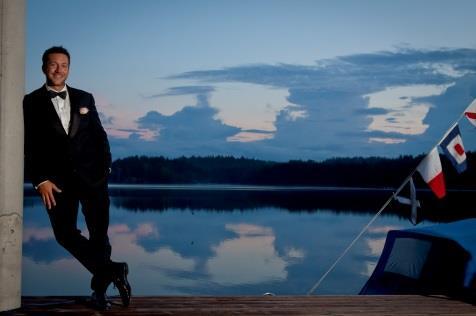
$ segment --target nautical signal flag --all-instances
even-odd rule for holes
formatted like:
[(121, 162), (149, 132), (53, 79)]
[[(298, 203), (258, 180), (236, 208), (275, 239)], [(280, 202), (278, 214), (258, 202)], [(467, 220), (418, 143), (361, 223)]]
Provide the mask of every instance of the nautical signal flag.
[(465, 111), (464, 113), (467, 118), (472, 124), (476, 126), (476, 98), (468, 107)]
[(395, 200), (402, 204), (409, 205), (411, 206), (411, 215), (410, 220), (414, 225), (418, 224), (419, 220), (418, 217), (417, 208), (421, 207), (421, 206), (420, 202), (416, 199), (416, 191), (412, 177), (410, 177), (408, 182), (409, 184), (410, 194), (410, 198), (405, 197), (401, 196), (395, 196)]
[(467, 167), (467, 162), (466, 155), (463, 144), (459, 128), (457, 123), (440, 143), (440, 146), (444, 153), (448, 158), (456, 169), (459, 174), (465, 171)]
[(430, 152), (420, 163), (417, 168), (417, 170), (421, 175), (424, 181), (428, 184), (435, 195), (439, 198), (443, 198), (446, 194), (445, 182), (440, 159), (437, 147), (434, 147)]

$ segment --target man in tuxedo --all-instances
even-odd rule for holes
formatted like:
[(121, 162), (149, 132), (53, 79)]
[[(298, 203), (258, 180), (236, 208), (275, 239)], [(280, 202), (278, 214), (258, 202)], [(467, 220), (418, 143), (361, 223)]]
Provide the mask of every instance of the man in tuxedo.
[[(92, 273), (91, 286), (93, 290), (92, 301), (98, 309), (109, 309), (110, 305), (105, 294), (108, 287), (112, 282), (118, 289), (124, 306), (129, 306), (131, 289), (127, 279), (128, 264), (110, 261), (111, 249), (107, 233), (109, 222), (109, 201), (107, 180), (111, 164), (111, 156), (107, 136), (101, 124), (93, 97), (90, 93), (69, 87), (65, 83), (69, 74), (70, 60), (70, 53), (62, 47), (52, 47), (44, 52), (42, 68), (47, 84), (25, 96), (23, 103), (25, 130), (25, 157), (26, 167), (33, 185), (41, 197), (48, 213), (56, 240), (66, 249), (87, 269)], [(84, 237), (77, 228), (78, 205), (81, 204), (89, 234), (89, 238)]]

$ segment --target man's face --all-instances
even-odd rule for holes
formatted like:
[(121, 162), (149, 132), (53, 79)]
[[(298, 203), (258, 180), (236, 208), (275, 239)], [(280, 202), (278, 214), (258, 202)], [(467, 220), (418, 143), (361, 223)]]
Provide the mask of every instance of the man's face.
[(48, 54), (48, 59), (45, 68), (43, 71), (45, 74), (47, 80), (47, 84), (52, 87), (60, 88), (64, 87), (67, 78), (69, 73), (69, 60), (67, 56), (63, 54), (59, 53)]

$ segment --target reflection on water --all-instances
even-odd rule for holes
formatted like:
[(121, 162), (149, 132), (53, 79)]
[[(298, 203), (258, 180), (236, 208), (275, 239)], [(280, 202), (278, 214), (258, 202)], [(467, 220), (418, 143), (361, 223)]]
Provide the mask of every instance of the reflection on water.
[[(272, 292), (278, 295), (301, 295), (307, 292), (369, 220), (382, 200), (390, 194), (386, 191), (337, 193), (331, 190), (325, 192), (306, 189), (294, 190), (221, 190), (175, 189), (133, 190), (121, 187), (111, 190), (111, 221), (109, 234), (113, 250), (112, 259), (128, 261), (130, 268), (130, 278), (135, 295), (174, 295), (178, 294), (225, 295), (260, 295), (266, 292)], [(46, 214), (37, 196), (25, 196), (23, 266), (23, 295), (84, 295), (89, 293), (89, 273), (56, 243)], [(408, 220), (391, 212), (380, 217), (318, 289), (317, 294), (356, 294), (371, 273), (381, 251), (388, 230), (411, 226)], [(80, 229), (87, 235), (84, 222), (80, 217)]]
[[(274, 233), (270, 227), (266, 227), (243, 223), (238, 224), (226, 224), (225, 229), (234, 233), (236, 236), (222, 241), (217, 245), (213, 247), (213, 256), (207, 260), (206, 269), (211, 281), (224, 286), (234, 286), (242, 284), (258, 284), (275, 280), (280, 281), (286, 280), (287, 274), (286, 269), (287, 263), (286, 258), (281, 258), (275, 248), (275, 238)], [(233, 273), (230, 273), (230, 267), (233, 267)]]

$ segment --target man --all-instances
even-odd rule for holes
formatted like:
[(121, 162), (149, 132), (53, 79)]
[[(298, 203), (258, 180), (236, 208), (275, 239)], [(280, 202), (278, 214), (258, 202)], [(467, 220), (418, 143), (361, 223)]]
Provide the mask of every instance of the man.
[[(92, 273), (91, 286), (93, 290), (92, 301), (98, 309), (110, 309), (105, 293), (111, 282), (118, 288), (123, 304), (128, 307), (130, 301), (131, 289), (127, 279), (128, 267), (126, 263), (111, 262), (111, 248), (107, 233), (109, 222), (109, 202), (107, 178), (110, 171), (111, 157), (107, 136), (101, 124), (93, 97), (90, 93), (69, 87), (65, 83), (69, 74), (70, 60), (69, 52), (62, 47), (52, 47), (44, 52), (42, 68), (46, 78), (45, 85), (25, 96), (23, 104), (25, 129), (25, 152), (26, 164), (32, 183), (42, 199), (49, 216), (56, 240), (76, 258), (87, 269)], [(80, 202), (89, 233), (89, 239), (83, 236), (77, 228), (77, 218)]]

